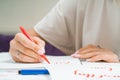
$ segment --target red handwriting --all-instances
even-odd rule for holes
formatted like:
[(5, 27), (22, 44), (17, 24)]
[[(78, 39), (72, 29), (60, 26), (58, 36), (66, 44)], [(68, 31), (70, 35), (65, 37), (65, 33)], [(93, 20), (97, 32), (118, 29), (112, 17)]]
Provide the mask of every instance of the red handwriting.
[(55, 64), (70, 64), (70, 61), (65, 61), (67, 62), (63, 61), (58, 61), (60, 62), (55, 62)]
[(102, 73), (104, 74), (94, 74), (86, 72), (87, 73), (81, 72), (80, 71), (76, 69), (75, 71), (74, 69), (74, 74), (75, 76), (79, 76), (89, 78), (95, 78), (93, 77), (102, 78), (106, 77), (109, 78), (120, 78), (120, 74), (116, 75), (112, 75), (106, 74)]
[(111, 71), (114, 70), (110, 67), (91, 67), (91, 69), (98, 69)]

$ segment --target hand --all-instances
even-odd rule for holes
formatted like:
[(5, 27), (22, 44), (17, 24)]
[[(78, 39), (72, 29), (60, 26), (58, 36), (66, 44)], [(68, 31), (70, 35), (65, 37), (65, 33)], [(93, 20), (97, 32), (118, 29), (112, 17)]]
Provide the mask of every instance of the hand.
[(30, 41), (25, 35), (21, 33), (17, 33), (14, 38), (12, 41), (11, 39), (9, 53), (10, 53), (14, 61), (15, 60), (17, 62), (41, 62), (42, 60), (39, 54), (37, 53), (41, 53), (39, 52), (44, 53), (45, 53), (44, 46), (45, 46), (45, 42), (39, 38), (37, 37), (31, 37), (34, 42)]
[(119, 62), (118, 56), (113, 52), (110, 50), (98, 47), (94, 45), (89, 45), (87, 46), (82, 48), (77, 51), (73, 54), (71, 56), (75, 57), (76, 58), (86, 59), (86, 61), (90, 62), (103, 61), (108, 62), (115, 63)]

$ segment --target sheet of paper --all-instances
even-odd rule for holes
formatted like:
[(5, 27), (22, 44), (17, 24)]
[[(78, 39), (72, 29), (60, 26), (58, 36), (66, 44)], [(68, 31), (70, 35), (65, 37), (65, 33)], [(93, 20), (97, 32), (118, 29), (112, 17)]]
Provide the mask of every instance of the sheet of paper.
[[(27, 63), (17, 63), (12, 60), (11, 56), (7, 53), (1, 53), (0, 56), (1, 57), (0, 64), (0, 80), (4, 79), (7, 80), (15, 80), (17, 77), (17, 80), (51, 80), (51, 76), (52, 78), (52, 80), (56, 80), (59, 78), (52, 76), (55, 74), (53, 74), (56, 70), (53, 69), (55, 68), (63, 71), (63, 72), (67, 74), (69, 72), (64, 72), (61, 68), (61, 70), (58, 68), (60, 68), (61, 65), (61, 67), (68, 66), (67, 69), (70, 69), (69, 66), (73, 66), (73, 64), (75, 68), (77, 65), (80, 65), (79, 59), (76, 59), (69, 56), (47, 56), (47, 57), (49, 60), (51, 64), (47, 64), (45, 61), (42, 63), (31, 63), (33, 64), (29, 63), (25, 64)], [(48, 76), (34, 75), (36, 76), (32, 75), (28, 76), (23, 76), (16, 74), (18, 72), (15, 72), (16, 70), (28, 68), (41, 68), (39, 67), (44, 67), (48, 69), (50, 73), (50, 75)], [(33, 77), (35, 78), (32, 78)]]
[(109, 63), (87, 63), (89, 64), (83, 63), (87, 65), (74, 66), (73, 64), (73, 66), (67, 65), (59, 65), (48, 67), (51, 69), (49, 69), (51, 73), (52, 80), (57, 80), (55, 79), (60, 80), (120, 80), (120, 64), (114, 64), (116, 65)]
[[(78, 80), (80, 79), (75, 79), (74, 72), (74, 71), (77, 67), (73, 65), (69, 65), (63, 64), (65, 65), (54, 65), (56, 66), (53, 65), (48, 68), (51, 73), (50, 73), (52, 80)], [(83, 80), (82, 78), (81, 80)]]
[[(108, 63), (92, 62), (94, 63), (86, 62), (82, 62), (83, 65), (82, 66), (79, 60), (79, 59), (72, 58), (69, 56), (48, 56), (46, 57), (50, 60), (51, 64), (47, 64), (46, 62), (40, 63), (29, 64), (23, 63), (16, 63), (13, 61), (8, 53), (4, 53), (6, 54), (0, 54), (1, 59), (0, 60), (0, 69), (18, 69), (23, 68), (21, 69), (26, 68), (37, 68), (44, 67), (48, 69), (50, 73), (50, 75), (52, 79), (53, 80), (120, 80), (120, 64), (118, 63)], [(4, 77), (7, 76), (6, 79), (7, 77), (11, 79), (7, 79), (10, 80), (14, 80), (15, 77), (19, 78), (16, 80), (20, 80), (18, 79), (24, 76), (17, 76), (19, 75), (11, 76), (3, 74), (3, 72), (1, 72), (0, 75), (0, 80)], [(35, 76), (36, 77), (33, 77), (37, 79), (25, 79), (27, 80), (35, 80), (39, 79), (40, 80), (39, 78), (44, 78), (41, 80), (47, 79), (45, 80), (50, 80), (45, 78), (49, 78), (44, 76), (43, 77)], [(26, 76), (21, 80), (23, 80), (26, 78), (30, 78), (30, 76)]]
[(51, 75), (19, 75), (6, 73), (5, 72), (3, 73), (2, 71), (2, 75), (0, 71), (0, 73), (0, 80), (52, 80), (50, 76)]
[(4, 68), (3, 69), (7, 68), (5, 69), (10, 68), (30, 68), (35, 67), (36, 68), (43, 67), (51, 65), (55, 65), (59, 64), (63, 65), (61, 64), (72, 65), (73, 65), (73, 64), (77, 66), (78, 65), (80, 65), (79, 59), (73, 58), (69, 56), (47, 56), (47, 57), (49, 60), (51, 64), (49, 64), (44, 61), (41, 63), (26, 63), (28, 64), (24, 63), (17, 63), (12, 60), (11, 56), (7, 53), (1, 53), (0, 56), (1, 57), (0, 62), (0, 69)]
[(97, 63), (93, 62), (93, 63), (86, 62), (85, 61), (83, 66), (79, 66), (81, 67), (75, 70), (74, 71), (74, 75), (75, 73), (74, 77), (78, 79), (91, 80), (120, 80), (120, 64), (116, 63)]

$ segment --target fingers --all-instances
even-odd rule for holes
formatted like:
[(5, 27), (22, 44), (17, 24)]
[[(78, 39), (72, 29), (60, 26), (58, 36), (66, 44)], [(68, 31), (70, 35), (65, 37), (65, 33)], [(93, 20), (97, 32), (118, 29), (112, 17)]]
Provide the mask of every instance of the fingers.
[(36, 52), (39, 54), (44, 54), (45, 52), (44, 45), (45, 47), (45, 42), (41, 40), (37, 37), (33, 37), (34, 42), (40, 47), (38, 51)]
[[(85, 47), (84, 47), (77, 51), (72, 55), (72, 57), (84, 59), (88, 59), (87, 61), (91, 61), (89, 59), (91, 59), (96, 56), (100, 55), (102, 53), (102, 49), (97, 47), (98, 46), (93, 45), (89, 45)], [(96, 59), (96, 61), (97, 61), (97, 60)]]
[(95, 46), (91, 45), (89, 45), (85, 47), (80, 49), (80, 50), (77, 51), (73, 54), (70, 56), (77, 58), (86, 59), (86, 61), (91, 62), (101, 61), (110, 62), (119, 62), (118, 56), (110, 50)]
[(98, 49), (98, 47), (94, 45), (90, 44), (89, 45), (84, 47), (77, 51), (80, 53), (86, 53), (88, 51), (95, 50), (93, 49)]
[(101, 56), (103, 55), (97, 55), (95, 56), (94, 56), (86, 60), (88, 62), (95, 62), (104, 60), (105, 59)]
[(31, 63), (36, 62), (34, 63), (38, 62), (42, 62), (42, 60), (33, 58), (26, 55), (18, 51), (11, 49), (10, 52), (11, 55), (14, 60), (14, 61), (18, 62)]
[(73, 54), (72, 57), (76, 58), (87, 59), (100, 54), (101, 53), (97, 50), (93, 50), (93, 51), (86, 52), (85, 54)]
[(41, 40), (41, 39), (37, 37), (34, 37), (32, 38), (37, 45), (41, 47), (44, 47), (45, 46), (45, 42)]
[[(25, 36), (21, 33), (18, 33), (13, 40), (10, 41), (10, 47), (9, 51), (13, 59), (17, 62), (40, 62), (41, 60), (41, 58), (39, 54), (37, 53), (39, 52), (43, 53), (41, 54), (45, 53), (44, 46), (45, 46), (45, 42), (40, 39), (36, 37), (30, 37), (32, 38), (34, 42), (31, 41)], [(18, 54), (18, 52), (22, 54), (19, 55), (19, 59), (16, 54)]]
[(86, 60), (86, 61), (91, 62), (103, 61), (111, 63), (119, 63), (119, 61), (118, 56), (112, 53), (113, 54), (103, 54), (94, 56)]
[[(44, 46), (45, 44), (43, 43), (43, 41), (39, 39), (39, 42), (37, 42), (38, 40), (36, 42), (36, 39), (35, 38), (33, 38), (35, 42), (30, 41), (24, 34), (21, 33), (16, 34), (15, 39), (17, 41), (22, 44), (24, 47), (31, 49), (37, 53), (39, 50), (43, 50), (41, 49), (41, 46)], [(41, 46), (34, 43), (38, 43), (41, 44)], [(39, 42), (40, 42), (40, 43)]]
[(95, 53), (100, 49), (96, 46), (93, 45), (89, 45), (85, 47), (80, 49), (70, 56), (77, 58), (89, 58), (99, 53)]
[(81, 56), (78, 58), (85, 59), (90, 58), (94, 56), (99, 55), (101, 53), (99, 51), (95, 50), (96, 51), (92, 51), (85, 54), (78, 54)]
[(19, 43), (14, 40), (12, 40), (11, 43), (13, 45), (11, 45), (13, 49), (15, 49), (19, 51), (20, 52), (25, 55), (36, 59), (40, 59), (40, 58), (39, 54), (36, 53), (32, 50), (23, 46)]

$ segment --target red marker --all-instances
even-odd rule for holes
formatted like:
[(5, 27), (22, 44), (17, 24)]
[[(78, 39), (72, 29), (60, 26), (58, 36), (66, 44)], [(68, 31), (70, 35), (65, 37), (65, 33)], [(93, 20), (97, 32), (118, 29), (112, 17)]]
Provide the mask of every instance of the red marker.
[[(33, 42), (33, 41), (30, 36), (29, 36), (25, 30), (21, 25), (20, 28), (20, 29), (23, 34), (30, 40)], [(40, 53), (40, 55), (46, 62), (50, 64), (50, 63), (44, 54), (41, 55)]]

